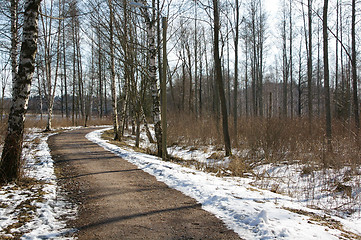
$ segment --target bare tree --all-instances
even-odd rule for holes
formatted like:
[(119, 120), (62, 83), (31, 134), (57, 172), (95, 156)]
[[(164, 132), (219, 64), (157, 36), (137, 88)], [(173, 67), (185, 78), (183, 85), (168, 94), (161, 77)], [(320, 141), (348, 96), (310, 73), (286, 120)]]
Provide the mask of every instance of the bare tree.
[(6, 86), (7, 86), (10, 75), (6, 69), (6, 65), (5, 65), (2, 70), (1, 79), (1, 93), (0, 110), (0, 121), (4, 120), (3, 119), (4, 111), (4, 102)]
[(328, 0), (324, 0), (323, 15), (323, 44), (324, 66), (324, 78), (325, 98), (326, 120), (326, 137), (329, 150), (331, 148), (332, 131), (331, 126), (331, 115), (330, 96), (329, 75), (328, 43), (328, 22), (327, 24), (328, 18)]
[(289, 35), (289, 66), (290, 84), (290, 106), (291, 118), (293, 118), (294, 110), (294, 106), (293, 83), (293, 32), (292, 7), (292, 0), (290, 0), (289, 3)]
[(219, 94), (220, 98), (222, 117), (222, 124), (225, 147), (226, 156), (230, 156), (232, 154), (231, 151), (231, 146), (229, 133), (228, 128), (228, 117), (227, 110), (223, 80), (221, 65), (221, 62), (219, 52), (219, 32), (220, 28), (219, 21), (219, 4), (218, 0), (213, 0), (213, 5), (214, 23), (213, 21), (214, 27), (214, 57), (216, 76), (216, 80)]
[(283, 71), (283, 98), (282, 102), (283, 104), (282, 113), (284, 117), (287, 117), (288, 103), (288, 83), (289, 67), (287, 55), (287, 41), (286, 22), (287, 22), (286, 15), (286, 4), (284, 0), (283, 5), (283, 10), (282, 29), (282, 38), (283, 46), (282, 51)]
[(234, 122), (233, 122), (235, 130), (235, 137), (236, 143), (237, 145), (237, 141), (238, 123), (238, 110), (237, 112), (238, 106), (238, 100), (237, 102), (238, 96), (238, 63), (239, 59), (238, 55), (239, 37), (239, 31), (240, 11), (239, 0), (235, 0), (235, 9), (236, 13), (235, 18), (235, 34), (234, 38), (235, 52), (235, 61), (234, 70), (235, 74), (234, 79), (234, 87), (233, 106)]
[[(68, 93), (67, 74), (67, 60), (66, 55), (67, 57), (66, 51), (66, 47), (65, 28), (65, 20), (63, 20), (62, 23), (62, 48), (63, 66), (63, 70), (62, 77), (64, 88), (65, 106), (65, 110), (66, 118), (69, 118), (68, 98)], [(62, 0), (62, 16), (65, 17), (65, 0)]]
[[(59, 0), (59, 13), (58, 28), (55, 34), (52, 29), (53, 13), (53, 0), (50, 0), (50, 10), (48, 14), (45, 3), (41, 17), (43, 41), (43, 59), (45, 71), (45, 79), (43, 83), (45, 96), (47, 101), (48, 113), (46, 131), (50, 131), (52, 128), (52, 119), (53, 109), (57, 83), (59, 67), (60, 59), (60, 39), (61, 21), (60, 17), (61, 13), (61, 5)], [(54, 83), (52, 79), (52, 71), (53, 67), (52, 65), (53, 55), (57, 56), (56, 57), (56, 61)], [(57, 37), (56, 38), (56, 49), (55, 47), (56, 54), (53, 54), (52, 49), (53, 36)], [(39, 97), (42, 98), (42, 97), (39, 93)], [(48, 15), (51, 17), (46, 17)]]
[(352, 68), (352, 77), (353, 97), (354, 117), (355, 121), (356, 131), (356, 135), (358, 136), (360, 128), (359, 110), (358, 95), (357, 65), (356, 40), (356, 0), (352, 0), (352, 10), (351, 31), (351, 44), (352, 58), (351, 62)]
[(115, 60), (114, 51), (114, 39), (113, 34), (114, 36), (113, 29), (113, 21), (114, 17), (113, 12), (113, 7), (112, 0), (108, 0), (109, 12), (109, 25), (110, 37), (109, 35), (110, 41), (110, 59), (111, 79), (111, 92), (112, 98), (113, 118), (114, 138), (114, 140), (120, 140), (119, 131), (118, 111), (117, 102), (116, 88), (115, 79), (115, 67), (114, 58)]
[[(312, 82), (312, 0), (308, 0), (308, 42), (306, 43), (306, 47), (308, 47), (307, 62), (307, 71), (308, 101), (308, 113), (309, 127), (309, 131), (311, 134), (312, 128), (312, 121), (313, 109)], [(306, 36), (305, 37), (307, 40)]]

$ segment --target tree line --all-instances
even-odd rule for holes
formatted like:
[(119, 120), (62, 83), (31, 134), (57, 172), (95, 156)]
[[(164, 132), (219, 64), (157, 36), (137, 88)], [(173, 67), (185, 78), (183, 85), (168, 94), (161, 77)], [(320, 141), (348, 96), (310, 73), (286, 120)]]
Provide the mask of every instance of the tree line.
[[(6, 139), (0, 167), (3, 182), (17, 177), (16, 169), (8, 177), (9, 166), (18, 166), (12, 162), (20, 157), (24, 119), (30, 94), (37, 97), (40, 113), (46, 108), (47, 120), (46, 130), (51, 131), (55, 98), (60, 100), (59, 112), (63, 117), (71, 120), (73, 125), (81, 122), (85, 126), (91, 117), (103, 118), (111, 112), (114, 129), (114, 139), (120, 140), (129, 124), (133, 124), (137, 147), (139, 145), (141, 124), (145, 125), (149, 141), (157, 143), (158, 155), (162, 156), (162, 130), (160, 114), (159, 80), (166, 76), (168, 111), (177, 114), (187, 113), (197, 118), (213, 117), (223, 133), (226, 156), (231, 155), (231, 141), (229, 131), (229, 123), (233, 126), (237, 139), (238, 118), (268, 118), (277, 117), (290, 119), (304, 117), (309, 120), (308, 131), (312, 132), (312, 122), (324, 118), (327, 140), (331, 150), (332, 143), (332, 119), (353, 120), (352, 131), (358, 136), (360, 127), (358, 85), (358, 61), (357, 14), (360, 10), (355, 0), (340, 1), (336, 0), (282, 0), (278, 1), (277, 17), (270, 15), (270, 7), (262, 0), (191, 0), (154, 0), (150, 1), (108, 0), (7, 0), (0, 3), (0, 36), (1, 96), (1, 119), (5, 113), (4, 98), (12, 83), (12, 107), (9, 114), (7, 139), (14, 135), (14, 140)], [(161, 21), (162, 15), (168, 18), (167, 39), (163, 39)], [(163, 64), (161, 48), (163, 41), (167, 44), (168, 63)], [(37, 54), (28, 51), (29, 37), (33, 37), (32, 46), (37, 44)], [(150, 133), (148, 120), (154, 124), (155, 136)], [(21, 74), (27, 74), (26, 85), (16, 85), (22, 83)], [(22, 61), (31, 61), (31, 67), (22, 65)], [(23, 103), (16, 102), (19, 95)], [(29, 30), (25, 28), (33, 23)]]

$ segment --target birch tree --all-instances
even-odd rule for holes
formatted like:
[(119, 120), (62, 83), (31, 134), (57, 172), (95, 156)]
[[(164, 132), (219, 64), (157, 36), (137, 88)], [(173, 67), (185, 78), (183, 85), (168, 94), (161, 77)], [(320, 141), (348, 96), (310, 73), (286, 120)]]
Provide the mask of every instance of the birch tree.
[(151, 86), (153, 109), (152, 115), (154, 122), (155, 135), (157, 143), (157, 155), (161, 157), (162, 155), (162, 131), (160, 113), (160, 107), (159, 94), (157, 80), (157, 72), (156, 59), (157, 55), (156, 42), (155, 29), (156, 17), (155, 4), (155, 0), (152, 0), (152, 15), (151, 17), (146, 7), (146, 2), (142, 0), (142, 6), (140, 8), (143, 16), (147, 25), (148, 41), (149, 57), (149, 61), (148, 74)]
[(19, 62), (19, 67), (14, 80), (12, 105), (9, 114), (7, 135), (5, 139), (0, 166), (0, 183), (6, 183), (17, 179), (20, 175), (21, 156), (24, 130), (25, 115), (28, 105), (31, 85), (35, 67), (35, 58), (37, 50), (38, 30), (38, 21), (39, 9), (41, 0), (26, 0), (24, 7), (24, 18), (22, 44), (21, 46)]
[(11, 22), (11, 50), (10, 54), (12, 70), (12, 77), (13, 85), (15, 84), (14, 83), (17, 71), (18, 63), (17, 65), (18, 49), (18, 4), (19, 6), (18, 0), (11, 0), (10, 2)]
[(119, 128), (117, 100), (116, 90), (115, 77), (115, 67), (114, 58), (115, 60), (114, 51), (114, 43), (113, 22), (114, 18), (113, 11), (113, 7), (112, 0), (108, 0), (109, 12), (109, 21), (110, 41), (110, 59), (111, 79), (111, 94), (112, 98), (113, 118), (114, 138), (114, 140), (118, 140), (120, 139), (119, 132)]
[[(44, 66), (45, 70), (45, 79), (43, 83), (44, 87), (44, 91), (47, 101), (48, 113), (46, 131), (51, 131), (52, 127), (52, 120), (54, 101), (56, 90), (58, 75), (59, 66), (60, 58), (60, 38), (61, 22), (60, 18), (61, 14), (61, 5), (59, 0), (59, 13), (58, 28), (56, 33), (53, 32), (52, 27), (53, 17), (47, 17), (47, 15), (53, 16), (53, 0), (50, 0), (50, 9), (48, 13), (46, 4), (45, 3), (42, 12), (46, 15), (45, 17), (42, 13), (41, 17), (43, 41)], [(53, 48), (52, 50), (53, 41), (56, 41), (56, 46), (55, 50), (56, 62), (54, 80), (53, 82), (52, 78), (52, 72), (53, 68), (52, 64), (53, 56)], [(39, 97), (42, 98), (42, 97), (39, 93)]]

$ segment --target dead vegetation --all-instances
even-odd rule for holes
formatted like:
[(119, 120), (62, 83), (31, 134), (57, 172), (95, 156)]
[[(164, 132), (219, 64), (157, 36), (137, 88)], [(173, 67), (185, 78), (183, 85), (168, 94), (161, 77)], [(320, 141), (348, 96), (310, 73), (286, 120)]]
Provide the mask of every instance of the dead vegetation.
[[(219, 165), (212, 165), (212, 172), (223, 175), (243, 176), (253, 175), (255, 180), (254, 185), (278, 193), (312, 200), (317, 207), (316, 191), (322, 191), (322, 194), (329, 196), (328, 211), (340, 211), (347, 214), (352, 214), (359, 206), (360, 195), (358, 193), (361, 186), (361, 142), (357, 137), (352, 122), (334, 120), (332, 128), (333, 132), (332, 145), (331, 149), (327, 146), (325, 138), (324, 119), (314, 118), (310, 133), (307, 119), (297, 118), (292, 119), (274, 118), (257, 118), (252, 117), (239, 119), (238, 132), (234, 133), (234, 126), (230, 125), (230, 129), (233, 149), (233, 155), (226, 167)], [(211, 144), (216, 146), (215, 152), (208, 158), (219, 160), (223, 158), (222, 133), (216, 129), (221, 127), (213, 117), (196, 118), (189, 115), (175, 116), (170, 116), (169, 133), (169, 145), (175, 144), (179, 146), (194, 146), (200, 149)], [(275, 176), (272, 171), (278, 168), (284, 169), (284, 174), (287, 174), (289, 165), (296, 177), (283, 175), (282, 171)], [(254, 171), (258, 168), (265, 165), (274, 166), (269, 171)], [(297, 176), (307, 183), (306, 186), (297, 186)], [(290, 189), (286, 186), (294, 186), (298, 189)]]
[[(82, 118), (78, 117), (74, 119), (74, 125), (71, 116), (70, 118), (62, 117), (58, 115), (54, 115), (52, 119), (52, 125), (53, 129), (56, 129), (64, 127), (83, 126), (85, 126), (85, 120)], [(28, 114), (26, 117), (25, 124), (25, 128), (37, 128), (44, 129), (46, 128), (47, 120), (47, 116), (45, 115), (44, 114), (42, 118), (40, 115), (34, 115)], [(95, 117), (93, 117), (88, 120), (87, 121), (86, 125), (88, 126), (99, 125), (107, 125), (112, 124), (112, 122), (111, 117), (105, 117), (101, 118)]]
[[(301, 175), (306, 176), (323, 169), (342, 169), (347, 166), (351, 169), (345, 173), (345, 179), (359, 174), (358, 168), (361, 162), (361, 142), (356, 139), (352, 123), (347, 124), (342, 121), (334, 121), (333, 128), (332, 151), (329, 150), (325, 140), (323, 119), (314, 119), (310, 133), (307, 119), (299, 118), (290, 119), (274, 118), (239, 118), (238, 130), (237, 134), (233, 131), (234, 126), (230, 125), (230, 130), (232, 137), (233, 154), (228, 165), (211, 164), (224, 160), (223, 138), (220, 129), (222, 124), (213, 117), (201, 117), (197, 118), (188, 114), (184, 114), (180, 117), (178, 113), (169, 116), (168, 125), (168, 146), (177, 146), (192, 151), (205, 149), (209, 146), (213, 146), (212, 152), (208, 158), (208, 164), (200, 163), (196, 161), (185, 161), (187, 165), (191, 163), (198, 169), (210, 169), (210, 171), (229, 175), (242, 176), (246, 173), (251, 173), (255, 167), (265, 164), (285, 165), (298, 164), (302, 166)], [(155, 149), (137, 149), (150, 154), (155, 154)], [(109, 132), (104, 134), (110, 141), (113, 135)], [(258, 178), (268, 178), (265, 175)]]
[(311, 212), (305, 211), (300, 209), (296, 209), (288, 208), (284, 207), (283, 209), (284, 209), (297, 214), (307, 216), (308, 218), (308, 222), (314, 224), (324, 226), (328, 228), (329, 229), (336, 229), (342, 232), (342, 238), (339, 239), (351, 239), (360, 240), (361, 236), (358, 235), (345, 229), (344, 228), (341, 222), (338, 221), (327, 215), (319, 216), (321, 215)]
[[(320, 168), (333, 168), (338, 169), (347, 166), (355, 167), (360, 165), (361, 161), (361, 142), (355, 138), (355, 133), (351, 123), (347, 124), (340, 121), (334, 121), (333, 128), (332, 151), (328, 151), (325, 139), (324, 132), (323, 119), (315, 119), (310, 132), (309, 133), (307, 119), (299, 118), (290, 119), (272, 118), (241, 118), (239, 121), (237, 134), (233, 132), (234, 127), (230, 125), (230, 132), (233, 133), (232, 140), (234, 160), (242, 165), (245, 164), (252, 168), (258, 165), (267, 163), (284, 164), (290, 164), (298, 162), (306, 165), (305, 174)], [(200, 148), (209, 145), (215, 145), (218, 150), (223, 150), (222, 139), (222, 135), (220, 131), (220, 123), (211, 117), (196, 118), (189, 115), (175, 116), (171, 116), (169, 122), (168, 145), (189, 146)]]

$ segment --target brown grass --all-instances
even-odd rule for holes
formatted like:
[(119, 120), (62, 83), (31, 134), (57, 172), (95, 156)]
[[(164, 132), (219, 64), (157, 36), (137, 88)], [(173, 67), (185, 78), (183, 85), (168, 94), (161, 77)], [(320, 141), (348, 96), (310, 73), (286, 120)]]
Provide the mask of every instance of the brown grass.
[(168, 145), (180, 145), (191, 146), (216, 145), (222, 145), (222, 140), (219, 128), (217, 128), (217, 122), (213, 119), (211, 117), (197, 118), (191, 115), (185, 114), (170, 114), (168, 122)]
[[(315, 201), (315, 176), (322, 178), (317, 180), (322, 185), (322, 189), (335, 200), (330, 200), (330, 208), (347, 213), (355, 212), (359, 203), (359, 196), (355, 191), (361, 184), (360, 178), (361, 174), (359, 167), (361, 163), (361, 142), (356, 136), (353, 122), (333, 120), (332, 131), (332, 145), (330, 149), (327, 144), (325, 136), (324, 119), (314, 118), (310, 132), (307, 118), (284, 119), (276, 118), (239, 118), (237, 135), (231, 123), (230, 130), (233, 155), (227, 169), (222, 168), (219, 164), (210, 169), (206, 166), (203, 170), (226, 174), (231, 174), (237, 176), (252, 175), (256, 176), (254, 184), (274, 192), (291, 195), (300, 194)], [(224, 152), (221, 128), (213, 117), (196, 118), (185, 114), (180, 116), (179, 114), (169, 116), (169, 130), (168, 134), (170, 143), (182, 146), (195, 146), (199, 149), (210, 144), (215, 145), (213, 159), (220, 159)], [(266, 172), (260, 173), (253, 171), (254, 167), (269, 163), (280, 166), (298, 164), (301, 177), (308, 176), (312, 179), (307, 186), (296, 193), (292, 192), (284, 193), (279, 184), (273, 184), (268, 180), (273, 177)], [(340, 205), (338, 201), (340, 196), (349, 203)], [(357, 182), (351, 183), (352, 178)], [(325, 171), (331, 169), (333, 171)]]
[[(52, 120), (52, 128), (56, 129), (57, 128), (65, 127), (80, 126), (84, 126), (84, 122), (85, 122), (83, 118), (76, 118), (74, 121), (74, 125), (71, 118), (62, 117), (58, 116), (54, 116)], [(28, 115), (26, 118), (25, 123), (25, 128), (38, 128), (45, 129), (47, 124), (47, 116), (43, 116), (42, 120), (37, 114), (36, 116), (32, 115)], [(107, 125), (112, 124), (112, 121), (110, 117), (99, 118), (97, 117), (93, 117), (87, 122), (87, 126), (98, 125)]]
[[(304, 172), (309, 172), (315, 169), (324, 168), (341, 168), (345, 166), (358, 166), (361, 162), (361, 143), (355, 139), (355, 132), (352, 123), (350, 123), (334, 120), (332, 128), (333, 132), (332, 145), (332, 151), (329, 151), (325, 138), (325, 132), (323, 119), (314, 118), (310, 133), (307, 119), (301, 118), (288, 119), (272, 118), (268, 119), (267, 118), (239, 118), (238, 125), (237, 140), (235, 137), (234, 126), (230, 125), (230, 131), (232, 142), (232, 147), (237, 146), (237, 151), (243, 154), (234, 153), (235, 156), (231, 165), (233, 169), (237, 169), (236, 165), (246, 165), (239, 168), (244, 169), (266, 163), (274, 163), (279, 164), (284, 163), (291, 164), (297, 162), (308, 165), (308, 169)], [(192, 146), (200, 147), (212, 144), (219, 150), (223, 150), (223, 137), (220, 123), (217, 125), (215, 118), (206, 116), (201, 118), (195, 118), (194, 116), (186, 114), (180, 115), (178, 113), (169, 115), (168, 140), (169, 145)]]
[[(52, 128), (55, 129), (63, 127), (82, 126), (84, 126), (84, 119), (80, 118), (75, 119), (74, 124), (72, 123), (72, 119), (70, 118), (55, 116), (52, 120)], [(45, 114), (41, 120), (40, 115), (29, 114), (26, 116), (25, 123), (25, 128), (36, 128), (45, 129), (47, 124), (47, 117)], [(108, 125), (112, 124), (112, 120), (111, 117), (106, 117), (100, 118), (96, 117), (93, 117), (87, 122), (87, 126), (100, 125)], [(6, 133), (7, 121), (7, 119), (3, 119), (0, 123), (0, 146), (3, 142)]]

